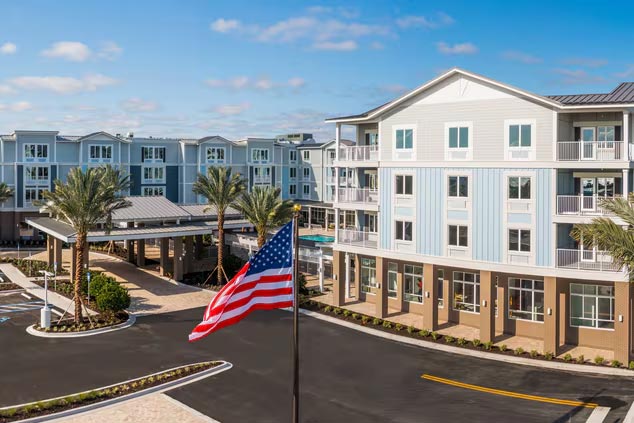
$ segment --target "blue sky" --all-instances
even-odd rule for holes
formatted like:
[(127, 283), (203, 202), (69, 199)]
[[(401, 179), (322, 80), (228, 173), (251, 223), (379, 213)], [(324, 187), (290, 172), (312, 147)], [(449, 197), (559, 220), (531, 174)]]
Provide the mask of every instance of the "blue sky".
[(540, 94), (608, 92), (620, 81), (634, 80), (634, 59), (629, 51), (633, 38), (629, 17), (634, 12), (632, 3), (570, 2), (519, 2), (334, 1), (312, 2), (286, 1), (265, 2), (257, 1), (31, 1), (2, 2), (0, 10), (3, 20), (0, 36), (0, 132), (9, 133), (16, 129), (58, 130), (66, 134), (81, 134), (101, 130), (117, 133), (132, 131), (139, 135), (195, 137), (216, 134), (231, 138), (247, 136), (267, 136), (296, 131), (313, 132), (321, 141), (335, 136), (332, 126), (323, 123), (323, 118), (365, 111), (427, 81), (450, 67), (458, 66)]

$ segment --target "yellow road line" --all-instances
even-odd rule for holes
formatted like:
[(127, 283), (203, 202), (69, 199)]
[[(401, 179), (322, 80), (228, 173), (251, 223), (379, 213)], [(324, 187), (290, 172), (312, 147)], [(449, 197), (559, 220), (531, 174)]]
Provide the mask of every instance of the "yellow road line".
[(423, 374), (420, 378), (427, 380), (467, 389), (504, 396), (521, 399), (548, 403), (576, 407), (596, 408), (599, 404), (572, 400), (558, 399), (538, 396), (519, 393), (484, 387), (464, 383), (427, 374)]

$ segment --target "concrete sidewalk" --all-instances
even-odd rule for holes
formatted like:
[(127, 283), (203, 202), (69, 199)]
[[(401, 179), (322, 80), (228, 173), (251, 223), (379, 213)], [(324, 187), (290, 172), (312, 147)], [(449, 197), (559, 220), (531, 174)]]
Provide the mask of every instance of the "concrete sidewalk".
[[(0, 271), (4, 273), (13, 283), (23, 288), (30, 294), (43, 300), (45, 299), (45, 289), (34, 283), (14, 266), (8, 263), (0, 264)], [(67, 311), (67, 314), (74, 315), (74, 301), (54, 292), (49, 289), (48, 296), (48, 301), (50, 305), (62, 311)], [(94, 310), (89, 310), (89, 314), (93, 315), (97, 314)], [(53, 283), (50, 280), (49, 283)]]

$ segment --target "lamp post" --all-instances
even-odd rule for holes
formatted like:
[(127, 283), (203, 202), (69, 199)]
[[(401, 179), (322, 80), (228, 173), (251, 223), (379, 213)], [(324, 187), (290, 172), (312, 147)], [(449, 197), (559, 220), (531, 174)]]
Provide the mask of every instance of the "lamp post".
[(89, 270), (87, 273), (87, 299), (89, 305), (90, 303), (90, 288), (91, 274)]
[(41, 310), (40, 318), (40, 327), (45, 328), (50, 328), (51, 316), (51, 309), (48, 303), (48, 277), (53, 276), (53, 273), (46, 271), (42, 270), (38, 272), (44, 275), (45, 287), (44, 285), (45, 293), (45, 303)]
[(54, 290), (57, 291), (56, 284), (56, 275), (58, 266), (57, 262), (54, 262), (54, 277), (53, 275), (54, 281)]

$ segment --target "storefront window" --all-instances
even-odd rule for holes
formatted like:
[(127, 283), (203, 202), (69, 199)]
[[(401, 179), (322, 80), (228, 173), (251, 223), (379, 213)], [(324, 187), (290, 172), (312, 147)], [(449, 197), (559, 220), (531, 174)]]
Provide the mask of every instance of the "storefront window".
[(614, 329), (614, 289), (610, 286), (582, 284), (570, 284), (570, 302), (571, 306), (570, 325), (575, 326), (597, 328), (610, 329)]

